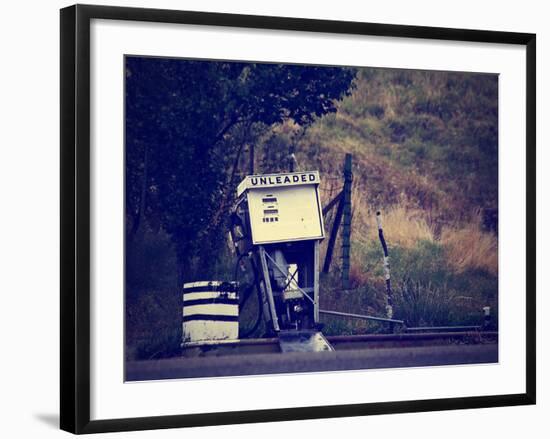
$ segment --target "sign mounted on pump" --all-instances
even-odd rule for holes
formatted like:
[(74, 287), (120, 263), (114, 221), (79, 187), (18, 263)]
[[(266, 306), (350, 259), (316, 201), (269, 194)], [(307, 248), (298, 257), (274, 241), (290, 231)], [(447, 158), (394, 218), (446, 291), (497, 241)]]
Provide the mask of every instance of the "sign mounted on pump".
[(311, 184), (319, 184), (320, 182), (319, 171), (312, 171), (310, 172), (298, 172), (282, 174), (267, 174), (247, 176), (239, 185), (237, 189), (237, 196), (240, 196), (245, 190), (250, 189), (272, 187), (289, 186)]
[(246, 196), (250, 223), (252, 243), (255, 245), (306, 240), (324, 239), (324, 229), (321, 205), (318, 190), (320, 179), (318, 171), (256, 175), (248, 176), (240, 183), (237, 192), (240, 198)]

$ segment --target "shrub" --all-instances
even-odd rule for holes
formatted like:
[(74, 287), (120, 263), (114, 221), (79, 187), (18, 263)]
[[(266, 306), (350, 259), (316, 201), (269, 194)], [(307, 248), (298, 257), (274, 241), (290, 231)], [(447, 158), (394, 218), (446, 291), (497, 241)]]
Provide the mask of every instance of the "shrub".
[(177, 355), (180, 349), (181, 337), (181, 315), (182, 307), (181, 294), (173, 290), (169, 291), (151, 291), (141, 292), (133, 303), (126, 303), (126, 359), (135, 360), (159, 358)]

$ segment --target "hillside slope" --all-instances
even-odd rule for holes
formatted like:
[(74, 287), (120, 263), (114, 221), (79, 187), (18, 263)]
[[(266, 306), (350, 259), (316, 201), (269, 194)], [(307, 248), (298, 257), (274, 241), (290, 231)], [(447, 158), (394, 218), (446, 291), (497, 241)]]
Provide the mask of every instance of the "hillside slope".
[(356, 186), (366, 195), (369, 204), (381, 207), (396, 205), (421, 209), (445, 221), (466, 220), (478, 209), (496, 209), (498, 205), (498, 81), (495, 75), (377, 69), (359, 69), (353, 93), (338, 104), (338, 112), (323, 117), (306, 132), (297, 149), (299, 162), (318, 166), (325, 173), (336, 174), (335, 159), (347, 152), (353, 153), (355, 165), (354, 170)]
[[(359, 69), (352, 94), (339, 103), (337, 112), (322, 117), (300, 137), (293, 126), (283, 127), (278, 134), (280, 144), (285, 148), (294, 141), (298, 164), (303, 169), (320, 169), (323, 177), (322, 194), (325, 203), (338, 192), (344, 154), (353, 153), (352, 282), (359, 293), (356, 300), (344, 300), (330, 292), (338, 286), (335, 280), (329, 281), (324, 295), (325, 305), (351, 310), (359, 307), (381, 313), (385, 300), (381, 255), (374, 218), (375, 210), (383, 211), (384, 227), (390, 248), (397, 315), (415, 324), (469, 323), (478, 321), (482, 306), (498, 307), (498, 79), (497, 75), (441, 72), (430, 72), (365, 68)], [(361, 323), (351, 322), (346, 325), (339, 323), (333, 330), (338, 333), (366, 330)], [(270, 147), (277, 143), (270, 139)]]

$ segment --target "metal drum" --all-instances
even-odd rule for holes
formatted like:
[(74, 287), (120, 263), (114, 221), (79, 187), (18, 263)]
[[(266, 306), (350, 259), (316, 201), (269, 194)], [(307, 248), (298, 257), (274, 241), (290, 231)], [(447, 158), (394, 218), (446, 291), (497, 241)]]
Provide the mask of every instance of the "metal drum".
[(238, 283), (234, 282), (208, 281), (185, 283), (183, 289), (183, 344), (238, 340), (239, 328), (238, 320), (239, 314)]

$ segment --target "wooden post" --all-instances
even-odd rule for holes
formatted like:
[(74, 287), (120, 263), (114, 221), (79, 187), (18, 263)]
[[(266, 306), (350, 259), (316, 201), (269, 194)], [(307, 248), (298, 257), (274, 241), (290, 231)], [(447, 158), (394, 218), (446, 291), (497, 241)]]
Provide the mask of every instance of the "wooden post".
[(341, 192), (329, 202), (322, 210), (323, 216), (326, 216), (329, 211), (336, 205), (336, 203), (340, 202), (343, 193)]
[(343, 203), (343, 218), (342, 241), (342, 287), (344, 290), (349, 289), (350, 254), (351, 246), (351, 200), (352, 178), (352, 154), (347, 153), (345, 157), (344, 170), (344, 183), (342, 203)]
[(254, 175), (255, 168), (254, 163), (255, 159), (254, 154), (254, 145), (252, 142), (249, 147), (249, 155), (250, 153), (249, 160), (249, 175)]
[(336, 239), (339, 227), (342, 219), (344, 203), (343, 202), (343, 197), (340, 197), (340, 200), (338, 204), (338, 208), (335, 216), (332, 228), (327, 247), (323, 269), (323, 273), (328, 273), (332, 259), (333, 252)]

